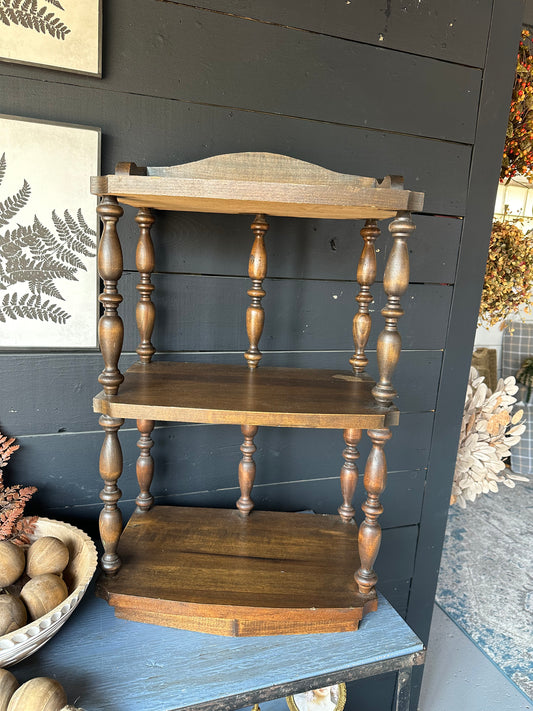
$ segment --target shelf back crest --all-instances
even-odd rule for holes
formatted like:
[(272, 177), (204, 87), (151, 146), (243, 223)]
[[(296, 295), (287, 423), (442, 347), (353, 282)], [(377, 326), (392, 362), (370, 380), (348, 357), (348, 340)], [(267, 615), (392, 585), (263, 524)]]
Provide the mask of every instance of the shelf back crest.
[(257, 214), (334, 219), (385, 218), (392, 217), (400, 210), (419, 211), (423, 205), (423, 194), (403, 189), (403, 178), (396, 176), (387, 176), (380, 182), (375, 178), (339, 173), (292, 157), (264, 152), (245, 152), (220, 155), (189, 163), (166, 167), (139, 167), (134, 163), (118, 163), (115, 174), (91, 178), (92, 194), (116, 196), (121, 202), (139, 207), (184, 211)]
[(244, 181), (274, 183), (287, 183), (303, 185), (329, 185), (376, 188), (379, 182), (374, 178), (339, 173), (308, 162), (283, 155), (264, 152), (244, 152), (218, 155), (190, 163), (166, 167), (147, 167), (147, 176), (174, 177), (194, 179)]

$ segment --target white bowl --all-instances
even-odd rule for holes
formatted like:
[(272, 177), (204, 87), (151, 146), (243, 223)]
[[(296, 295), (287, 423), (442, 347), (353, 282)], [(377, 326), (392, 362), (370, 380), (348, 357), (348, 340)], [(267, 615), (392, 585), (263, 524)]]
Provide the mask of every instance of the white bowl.
[(65, 623), (81, 600), (94, 574), (97, 564), (97, 551), (92, 539), (80, 529), (66, 523), (39, 517), (36, 524), (34, 533), (29, 537), (31, 541), (44, 536), (53, 536), (63, 541), (69, 549), (69, 562), (63, 574), (65, 582), (70, 593), (66, 599), (47, 614), (10, 633), (0, 636), (0, 668), (12, 665), (31, 655), (46, 643), (60, 628)]

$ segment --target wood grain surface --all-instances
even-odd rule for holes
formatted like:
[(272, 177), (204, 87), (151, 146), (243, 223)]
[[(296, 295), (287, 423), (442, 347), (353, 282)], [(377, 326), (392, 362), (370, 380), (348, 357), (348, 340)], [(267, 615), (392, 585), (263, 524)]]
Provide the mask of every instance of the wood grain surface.
[[(41, 675), (60, 678), (69, 698), (86, 708), (102, 711), (164, 711), (183, 709), (237, 709), (252, 703), (306, 690), (316, 685), (313, 680), (347, 681), (358, 677), (358, 668), (376, 660), (388, 660), (421, 651), (423, 645), (384, 598), (380, 597), (377, 611), (366, 616), (357, 631), (331, 634), (289, 635), (236, 638), (202, 634), (116, 619), (111, 608), (95, 597), (91, 587), (71, 620), (53, 640), (36, 653), (16, 666), (14, 673), (20, 682)], [(101, 654), (104, 640), (109, 654)]]
[[(90, 405), (95, 393), (94, 383), (101, 368), (101, 355), (97, 353), (55, 353), (0, 355), (0, 377), (3, 381), (2, 399), (6, 406), (2, 416), (2, 425), (5, 430), (23, 436), (48, 433), (57, 436), (67, 433), (94, 431), (97, 427), (97, 420)], [(396, 373), (396, 379), (400, 396), (397, 403), (402, 413), (427, 412), (434, 410), (438, 375), (443, 355), (440, 351), (415, 350), (403, 352)], [(345, 370), (352, 351), (294, 352), (268, 352), (264, 353), (263, 364), (270, 366), (338, 369)], [(242, 358), (242, 351), (234, 352), (195, 352), (158, 354), (158, 360), (239, 364)], [(121, 354), (121, 369), (126, 370), (138, 360), (138, 354), (129, 352)], [(9, 376), (17, 371), (28, 387), (22, 393), (17, 379)], [(371, 352), (370, 374), (376, 378), (375, 352)], [(420, 375), (416, 380), (412, 380), (413, 369)], [(16, 467), (16, 459), (11, 464)]]
[[(9, 74), (19, 77), (29, 76), (111, 92), (135, 94), (194, 102), (336, 123), (365, 126), (462, 142), (472, 142), (475, 134), (475, 115), (481, 78), (480, 69), (413, 55), (410, 46), (405, 53), (370, 45), (368, 35), (360, 42), (343, 41), (335, 37), (249, 21), (192, 7), (185, 4), (156, 3), (143, 0), (114, 0), (105, 7), (104, 75), (100, 80), (14, 65), (9, 66)], [(444, 30), (453, 38), (462, 13), (457, 10), (436, 31), (437, 36)], [(487, 0), (481, 0), (471, 12), (477, 25), (486, 26)], [(306, 16), (306, 4), (295, 1), (293, 12), (301, 18)], [(386, 37), (383, 26), (370, 38), (377, 41), (380, 31)], [(132, 124), (137, 117), (128, 113), (128, 119)], [(424, 11), (415, 11), (415, 16), (423, 17)], [(412, 18), (406, 25), (418, 26)], [(442, 37), (439, 44), (446, 44), (448, 38)], [(119, 160), (132, 159), (124, 153)], [(433, 29), (435, 33), (435, 14), (433, 10)], [(150, 165), (168, 165), (163, 161)]]
[[(139, 175), (140, 170), (134, 164), (120, 163), (115, 175), (91, 177), (91, 190), (93, 194), (118, 196), (121, 202), (134, 206), (189, 212), (265, 214), (278, 216), (335, 219), (380, 218), (392, 217), (399, 210), (422, 211), (424, 194), (403, 189), (403, 183), (386, 176), (380, 184), (376, 179), (337, 173), (313, 164), (282, 155), (263, 152), (246, 152), (220, 155), (184, 165), (147, 169), (148, 175)], [(131, 166), (130, 175), (124, 166)]]
[[(97, 353), (55, 353), (29, 354), (0, 355), (0, 377), (3, 382), (2, 398), (5, 406), (1, 421), (5, 431), (14, 432), (21, 436), (51, 433), (59, 436), (66, 433), (95, 431), (98, 422), (89, 404), (96, 393), (94, 384), (101, 369), (101, 355)], [(399, 392), (398, 406), (402, 412), (427, 412), (434, 409), (438, 374), (441, 366), (442, 352), (417, 350), (403, 352), (396, 373), (396, 380)], [(345, 370), (352, 351), (294, 352), (269, 352), (264, 353), (263, 365), (274, 366), (337, 369)], [(184, 353), (158, 354), (158, 360), (165, 360), (227, 364), (240, 364), (243, 352), (236, 352)], [(138, 354), (129, 352), (121, 355), (121, 369), (125, 370), (138, 360)], [(21, 392), (18, 378), (9, 377), (12, 372), (18, 372), (28, 386)], [(375, 353), (371, 352), (370, 375), (377, 376)], [(414, 382), (411, 374), (414, 370), (419, 374)], [(11, 463), (16, 467), (16, 459)]]
[(150, 511), (133, 515), (121, 537), (119, 552), (123, 566), (113, 578), (101, 577), (98, 589), (120, 616), (161, 625), (234, 636), (344, 631), (357, 629), (362, 615), (376, 609), (376, 593), (361, 595), (356, 589), (353, 574), (359, 565), (357, 550), (357, 528), (354, 522), (346, 523), (339, 517), (256, 511), (243, 518), (238, 510), (170, 507), (156, 507)]
[(398, 423), (399, 418), (397, 408), (379, 406), (370, 394), (373, 381), (360, 379), (349, 371), (282, 368), (260, 368), (251, 373), (247, 366), (222, 366), (214, 364), (156, 362), (149, 364), (136, 363), (128, 370), (123, 384), (118, 394), (110, 397), (102, 393), (96, 396), (93, 403), (95, 411), (114, 417), (219, 424), (241, 424), (298, 427), (341, 428), (381, 427)]
[[(365, 5), (365, 13), (360, 12), (358, 6), (351, 3), (332, 4), (329, 0), (305, 0), (305, 12), (301, 12), (301, 5), (297, 2), (288, 3), (283, 0), (270, 0), (269, 4), (261, 0), (196, 0), (195, 6), (252, 20), (307, 30), (340, 38), (365, 42), (381, 48), (385, 47), (403, 50), (412, 54), (426, 56), (483, 68), (485, 57), (484, 50), (488, 35), (491, 4), (490, 0), (481, 0), (472, 5), (466, 5), (460, 0), (439, 0), (438, 14), (430, 4), (420, 2), (406, 3), (392, 3), (386, 7), (376, 4)], [(476, 26), (476, 33), (470, 32), (473, 22)], [(411, 30), (415, 23), (419, 31), (415, 33)], [(179, 5), (181, 0), (169, 0)]]

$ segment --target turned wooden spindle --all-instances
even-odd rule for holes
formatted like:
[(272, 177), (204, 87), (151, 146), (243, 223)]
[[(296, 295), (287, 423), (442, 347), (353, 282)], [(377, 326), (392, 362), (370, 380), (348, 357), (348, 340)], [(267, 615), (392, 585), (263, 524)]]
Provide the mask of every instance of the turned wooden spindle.
[(343, 452), (344, 462), (340, 474), (340, 482), (343, 502), (338, 509), (338, 512), (343, 521), (347, 523), (351, 521), (355, 514), (355, 510), (352, 504), (353, 497), (356, 489), (358, 478), (358, 469), (355, 461), (360, 457), (357, 447), (362, 435), (362, 429), (346, 429), (344, 432), (344, 439), (346, 446)]
[(253, 456), (256, 451), (256, 447), (253, 440), (258, 431), (258, 427), (253, 425), (242, 425), (241, 430), (244, 437), (244, 441), (240, 448), (243, 456), (239, 464), (238, 473), (241, 495), (236, 504), (239, 511), (243, 516), (247, 516), (253, 508), (254, 504), (250, 496), (255, 479), (256, 467)]
[(367, 430), (372, 443), (372, 448), (367, 460), (364, 475), (364, 485), (368, 497), (361, 507), (366, 517), (359, 527), (358, 540), (359, 553), (361, 566), (354, 576), (361, 593), (369, 593), (377, 582), (377, 576), (373, 568), (379, 550), (381, 539), (381, 528), (378, 522), (379, 517), (384, 510), (379, 498), (385, 489), (387, 472), (385, 455), (383, 449), (386, 442), (391, 436), (390, 429)]
[(101, 559), (101, 567), (106, 574), (113, 575), (119, 570), (121, 563), (117, 553), (117, 549), (122, 529), (122, 513), (117, 505), (122, 493), (118, 487), (117, 482), (122, 473), (123, 463), (122, 452), (117, 432), (124, 422), (123, 419), (113, 418), (103, 414), (99, 419), (99, 423), (105, 431), (105, 436), (100, 455), (99, 466), (101, 478), (104, 482), (104, 487), (100, 494), (100, 498), (104, 502), (104, 506), (100, 514), (99, 525), (101, 539), (104, 549), (104, 553)]
[(371, 330), (371, 317), (369, 313), (369, 307), (373, 300), (370, 289), (376, 279), (376, 252), (374, 243), (380, 232), (376, 219), (367, 219), (361, 233), (364, 243), (357, 270), (357, 278), (360, 288), (359, 294), (355, 297), (359, 307), (353, 321), (353, 336), (355, 351), (350, 361), (355, 374), (363, 373), (368, 363), (368, 359), (365, 354), (365, 350)]
[(390, 405), (397, 394), (391, 383), (391, 379), (399, 358), (401, 349), (401, 337), (397, 329), (398, 320), (404, 313), (400, 303), (400, 298), (406, 290), (409, 282), (409, 257), (407, 245), (407, 240), (415, 229), (409, 212), (402, 211), (397, 213), (397, 217), (390, 223), (389, 228), (393, 238), (393, 245), (386, 265), (384, 277), (384, 289), (388, 297), (387, 303), (381, 312), (385, 319), (385, 327), (378, 337), (377, 348), (377, 357), (379, 372), (379, 380), (372, 392), (376, 400), (384, 406)]
[(153, 479), (154, 469), (154, 462), (152, 457), (150, 451), (154, 443), (151, 437), (155, 422), (152, 420), (143, 420), (141, 419), (137, 421), (137, 427), (141, 436), (137, 443), (140, 450), (140, 454), (136, 463), (136, 473), (139, 486), (139, 494), (136, 499), (137, 512), (147, 511), (152, 507), (154, 500), (150, 492), (150, 487)]
[(264, 215), (258, 213), (252, 223), (251, 228), (255, 236), (250, 256), (248, 273), (253, 285), (247, 292), (251, 299), (251, 303), (247, 310), (246, 317), (246, 328), (249, 341), (249, 349), (244, 355), (251, 370), (256, 369), (262, 356), (258, 346), (264, 328), (264, 311), (261, 301), (265, 294), (263, 287), (263, 282), (267, 272), (267, 255), (264, 241), (264, 237), (269, 227)]
[(155, 320), (155, 307), (151, 299), (151, 294), (155, 288), (151, 281), (151, 275), (155, 267), (155, 255), (150, 230), (155, 220), (150, 209), (146, 208), (140, 208), (135, 218), (140, 228), (139, 238), (136, 253), (136, 266), (140, 276), (140, 280), (136, 287), (139, 293), (139, 299), (136, 309), (136, 318), (140, 339), (139, 345), (136, 350), (142, 362), (149, 363), (156, 350), (151, 341)]
[(122, 296), (118, 293), (117, 284), (122, 274), (123, 269), (122, 252), (116, 228), (117, 221), (123, 214), (123, 209), (118, 203), (116, 198), (111, 196), (104, 196), (97, 208), (97, 212), (103, 224), (103, 228), (98, 250), (98, 270), (104, 286), (103, 293), (99, 296), (99, 300), (103, 306), (104, 311), (100, 319), (98, 328), (100, 347), (104, 362), (104, 369), (98, 379), (107, 395), (115, 395), (124, 378), (118, 367), (118, 363), (122, 347), (124, 331), (123, 322), (117, 312), (118, 307), (122, 300)]

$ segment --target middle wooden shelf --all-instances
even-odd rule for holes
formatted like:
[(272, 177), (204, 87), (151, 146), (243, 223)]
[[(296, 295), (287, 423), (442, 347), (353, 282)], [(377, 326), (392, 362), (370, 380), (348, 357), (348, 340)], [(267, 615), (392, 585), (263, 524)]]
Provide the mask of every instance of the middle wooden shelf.
[(353, 428), (383, 428), (398, 424), (399, 414), (395, 406), (384, 407), (376, 403), (371, 391), (375, 383), (370, 378), (357, 376), (350, 371), (271, 367), (265, 367), (252, 371), (245, 365), (227, 365), (199, 363), (156, 361), (151, 363), (137, 363), (127, 370), (118, 394), (110, 396), (101, 392), (94, 399), (94, 410), (110, 417), (202, 423), (348, 429)]

